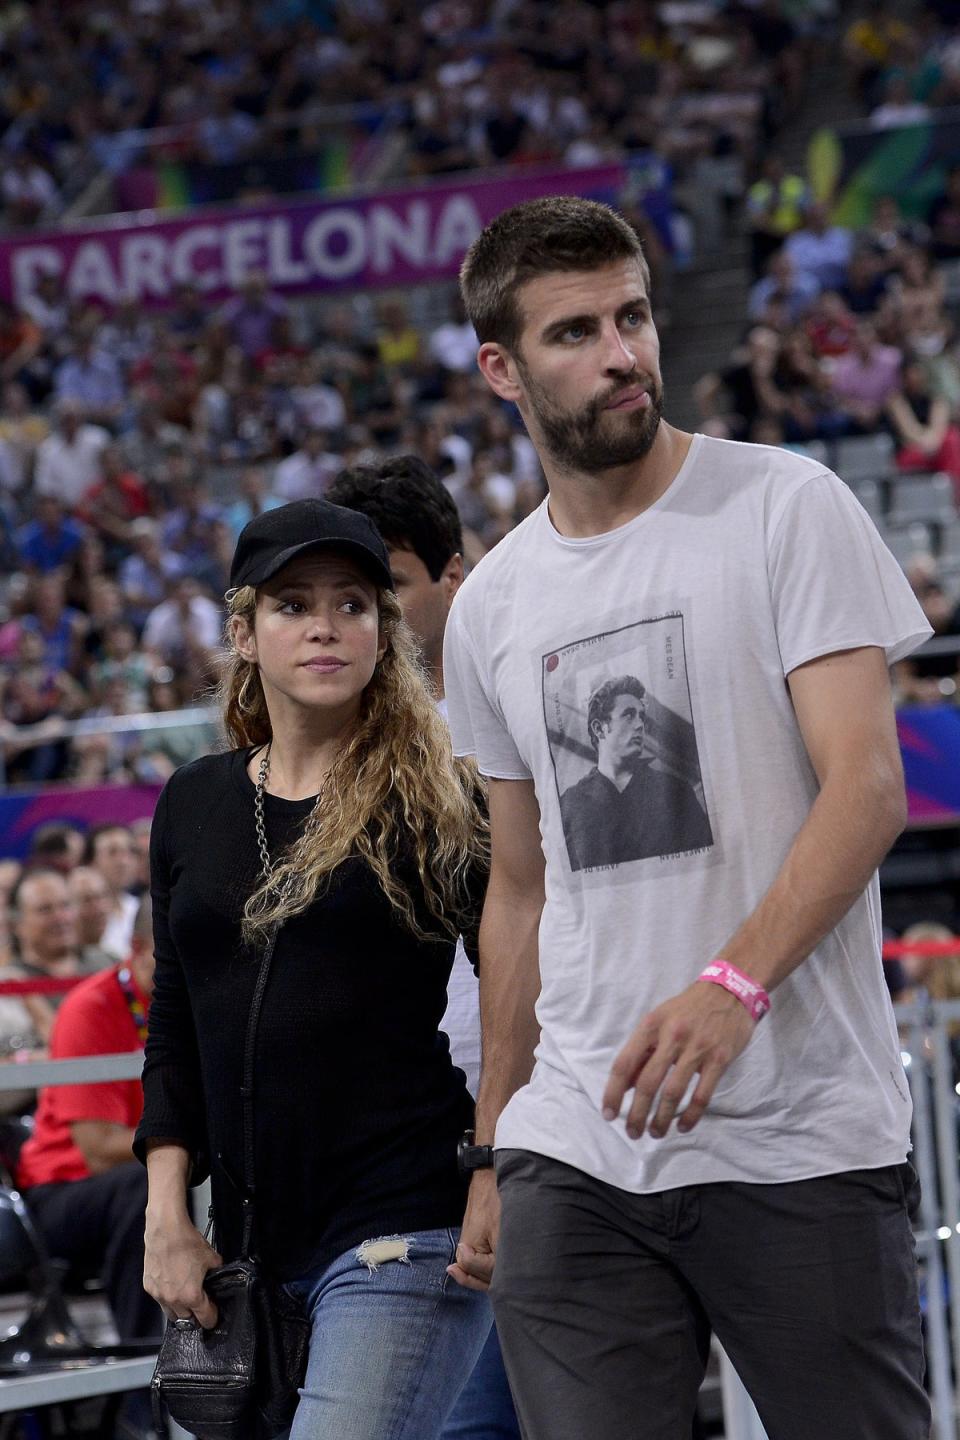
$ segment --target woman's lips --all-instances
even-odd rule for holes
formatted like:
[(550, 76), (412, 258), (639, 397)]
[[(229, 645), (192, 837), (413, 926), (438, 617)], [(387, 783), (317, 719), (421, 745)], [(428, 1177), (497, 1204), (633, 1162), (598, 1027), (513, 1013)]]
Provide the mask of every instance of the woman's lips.
[(306, 662), (303, 667), (319, 673), (331, 673), (339, 670), (345, 667), (345, 662), (332, 658), (326, 658), (322, 659), (316, 659)]

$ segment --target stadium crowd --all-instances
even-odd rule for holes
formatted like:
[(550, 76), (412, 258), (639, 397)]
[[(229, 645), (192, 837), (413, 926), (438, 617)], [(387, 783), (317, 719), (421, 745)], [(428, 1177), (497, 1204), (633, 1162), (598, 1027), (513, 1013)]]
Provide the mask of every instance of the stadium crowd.
[[(0, 35), (0, 142), (14, 159), (3, 180), (4, 219), (18, 226), (56, 215), (82, 178), (118, 176), (135, 164), (180, 162), (240, 168), (239, 189), (266, 191), (279, 182), (278, 157), (314, 152), (332, 137), (382, 155), (380, 142), (388, 138), (391, 175), (434, 175), (482, 166), (547, 162), (588, 165), (650, 147), (684, 172), (699, 162), (716, 164), (720, 190), (728, 192), (799, 96), (805, 47), (815, 26), (832, 13), (832, 0), (713, 5), (529, 0), (443, 0), (413, 9), (395, 0), (338, 3), (334, 0), (223, 0), (199, 7), (176, 0), (121, 0), (107, 13), (96, 0), (6, 5)], [(269, 156), (274, 173), (257, 163)]]

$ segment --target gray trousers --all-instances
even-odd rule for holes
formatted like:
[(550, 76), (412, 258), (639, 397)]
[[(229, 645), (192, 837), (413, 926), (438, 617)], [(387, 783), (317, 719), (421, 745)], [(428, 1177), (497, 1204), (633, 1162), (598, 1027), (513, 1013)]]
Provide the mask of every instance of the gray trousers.
[(639, 1196), (601, 1182), (569, 1166), (531, 1152), (510, 1149), (496, 1156), (503, 1215), (491, 1298), (524, 1440), (689, 1440), (712, 1329), (717, 1334), (754, 1400), (770, 1440), (929, 1440), (931, 1410), (922, 1383), (924, 1370), (916, 1267), (909, 1218), (919, 1194), (910, 1164), (781, 1184), (713, 1183)]

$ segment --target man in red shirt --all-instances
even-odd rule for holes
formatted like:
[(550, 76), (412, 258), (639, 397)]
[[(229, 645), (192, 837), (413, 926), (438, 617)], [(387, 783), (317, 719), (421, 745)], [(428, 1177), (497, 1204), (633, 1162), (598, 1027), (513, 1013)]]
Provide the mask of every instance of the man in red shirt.
[[(51, 1086), (42, 1090), (34, 1133), (22, 1150), (17, 1179), (28, 1205), (52, 1255), (78, 1267), (98, 1273), (103, 1280), (120, 1340), (159, 1338), (162, 1331), (162, 1312), (142, 1288), (146, 1172), (132, 1156), (132, 1139), (142, 1111), (142, 1088), (139, 1080)], [(129, 959), (87, 978), (68, 994), (57, 1014), (50, 1042), (51, 1058), (62, 1059), (140, 1050), (144, 1044), (154, 965), (150, 901), (145, 897), (138, 912)]]

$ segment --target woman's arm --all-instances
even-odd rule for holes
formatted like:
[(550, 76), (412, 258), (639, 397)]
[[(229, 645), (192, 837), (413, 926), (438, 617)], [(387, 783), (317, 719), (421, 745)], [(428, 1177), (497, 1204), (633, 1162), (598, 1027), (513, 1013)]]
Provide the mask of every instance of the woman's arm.
[(217, 1310), (202, 1286), (208, 1271), (222, 1263), (221, 1257), (205, 1240), (193, 1224), (187, 1202), (187, 1189), (190, 1176), (190, 1156), (182, 1146), (161, 1137), (156, 1137), (147, 1142), (148, 1199), (145, 1218), (144, 1289), (159, 1303), (169, 1319), (192, 1317), (206, 1329), (216, 1324)]

